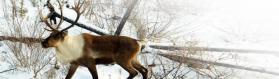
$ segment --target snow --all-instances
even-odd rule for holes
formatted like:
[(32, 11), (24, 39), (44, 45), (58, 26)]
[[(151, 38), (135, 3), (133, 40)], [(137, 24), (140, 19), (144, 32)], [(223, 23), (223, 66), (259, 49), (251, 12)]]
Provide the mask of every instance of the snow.
[[(124, 69), (123, 69), (118, 65), (110, 65), (106, 66), (102, 65), (97, 65), (97, 71), (100, 79), (124, 79), (128, 77), (128, 72), (124, 71)], [(90, 73), (87, 68), (83, 67), (79, 67), (76, 73), (73, 77), (73, 79), (88, 79), (92, 78)], [(136, 79), (139, 78), (138, 76)]]
[[(207, 47), (227, 48), (244, 49), (266, 50), (279, 51), (279, 30), (278, 32), (279, 26), (279, 9), (278, 0), (179, 0), (175, 1), (171, 0), (166, 0), (161, 2), (166, 11), (170, 11), (177, 18), (173, 24), (173, 28), (179, 27), (178, 31), (181, 30), (184, 35), (183, 37), (187, 39), (191, 38), (195, 38), (200, 42), (198, 46)], [(219, 61), (224, 63), (235, 64), (248, 67), (264, 69), (270, 71), (279, 72), (279, 52), (278, 55), (268, 54), (264, 54), (243, 53), (239, 53), (231, 52), (237, 55), (237, 60), (229, 60)], [(109, 65), (111, 66), (98, 65), (97, 68), (100, 79), (116, 79), (125, 79), (129, 74), (118, 65)], [(233, 79), (278, 79), (279, 77), (274, 75), (267, 74), (236, 69), (234, 75)], [(4, 78), (13, 79), (23, 78), (27, 79), (32, 78), (31, 74), (27, 72), (23, 72), (19, 71), (19, 72), (0, 74), (0, 79)], [(73, 79), (89, 79), (92, 77), (86, 67), (79, 67), (77, 71), (73, 77)], [(36, 13), (37, 9), (31, 6), (31, 4), (27, 2), (25, 7), (28, 7), (28, 16), (32, 17)], [(71, 10), (65, 9), (64, 15), (74, 20), (75, 13)], [(227, 54), (229, 52), (207, 52), (213, 59), (223, 54)], [(84, 31), (77, 27), (70, 29), (71, 34), (78, 34), (81, 32), (90, 32), (88, 31)], [(4, 70), (9, 69), (8, 64), (1, 62), (0, 65), (0, 71)], [(79, 22), (92, 26), (93, 24), (82, 20), (86, 20), (83, 16)], [(0, 21), (4, 18), (2, 12), (0, 12)], [(172, 45), (172, 43), (159, 43), (161, 45)], [(63, 26), (69, 25), (68, 23), (64, 22)], [(158, 43), (151, 43), (149, 44), (154, 44), (158, 45)], [(6, 50), (0, 46), (1, 50)], [(193, 8), (184, 8), (191, 6)], [(105, 29), (102, 31), (108, 33)], [(2, 11), (2, 5), (1, 5), (0, 10)], [(138, 79), (142, 77), (137, 76)], [(2, 0), (0, 3), (2, 4)], [(150, 60), (152, 59), (150, 56)]]
[[(263, 50), (278, 51), (279, 43), (278, 35), (279, 35), (278, 29), (279, 23), (277, 22), (279, 19), (278, 10), (279, 6), (275, 3), (278, 3), (278, 0), (213, 0), (201, 2), (195, 0), (191, 0), (183, 1), (178, 0), (177, 3), (168, 3), (167, 0), (165, 4), (173, 5), (177, 7), (186, 6), (185, 3), (194, 4), (200, 3), (196, 7), (204, 8), (198, 14), (194, 15), (187, 15), (188, 11), (186, 7), (182, 10), (182, 8), (173, 9), (172, 12), (176, 12), (178, 19), (176, 19), (175, 24), (181, 28), (177, 30), (182, 30), (185, 34), (185, 39), (195, 38), (200, 42), (198, 46), (205, 47), (227, 48), (238, 49), (246, 49)], [(237, 65), (241, 65), (251, 67), (259, 67), (271, 71), (278, 72), (278, 55), (270, 54), (265, 54), (265, 51), (261, 54), (250, 54), (236, 53), (232, 52), (233, 54), (237, 54), (238, 58), (237, 61)], [(247, 79), (253, 79), (257, 78), (274, 79), (278, 78), (278, 76), (271, 75), (251, 72), (242, 70), (237, 70), (236, 77), (234, 78)], [(211, 55), (219, 56), (220, 52), (210, 52)], [(221, 61), (232, 64), (235, 64), (233, 60)], [(171, 45), (167, 43), (161, 45)], [(223, 52), (226, 54), (229, 52)], [(163, 8), (170, 7), (167, 6)], [(185, 5), (179, 5), (184, 4)]]

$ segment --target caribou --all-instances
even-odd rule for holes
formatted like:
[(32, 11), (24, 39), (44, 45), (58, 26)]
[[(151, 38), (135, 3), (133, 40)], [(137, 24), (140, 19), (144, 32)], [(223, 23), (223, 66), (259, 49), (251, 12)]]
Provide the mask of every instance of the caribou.
[[(41, 14), (42, 20), (46, 25), (49, 28), (44, 28), (51, 32), (51, 34), (41, 42), (42, 47), (45, 48), (55, 48), (57, 60), (62, 63), (69, 63), (70, 67), (65, 79), (70, 79), (73, 75), (79, 66), (82, 66), (87, 67), (92, 76), (93, 79), (98, 79), (98, 73), (97, 75), (96, 65), (99, 64), (114, 64), (114, 63), (119, 65), (130, 74), (127, 78), (128, 79), (132, 79), (140, 72), (143, 77), (143, 79), (147, 79), (148, 70), (143, 66), (140, 63), (137, 59), (137, 53), (138, 55), (141, 49), (141, 45), (140, 41), (129, 37), (123, 36), (118, 36), (108, 35), (100, 36), (94, 35), (87, 33), (82, 33), (78, 35), (74, 36), (68, 35), (67, 30), (75, 25), (73, 23), (69, 26), (61, 30), (58, 30), (61, 25), (62, 21), (62, 19), (55, 28), (48, 20), (48, 17), (43, 17)], [(72, 9), (76, 12), (77, 16), (76, 15), (75, 23), (77, 23), (81, 14), (85, 11), (80, 9), (83, 7), (83, 2), (79, 1), (70, 9)], [(62, 16), (63, 14), (61, 4), (60, 2), (59, 2), (61, 13)], [(48, 4), (50, 5), (49, 1)]]

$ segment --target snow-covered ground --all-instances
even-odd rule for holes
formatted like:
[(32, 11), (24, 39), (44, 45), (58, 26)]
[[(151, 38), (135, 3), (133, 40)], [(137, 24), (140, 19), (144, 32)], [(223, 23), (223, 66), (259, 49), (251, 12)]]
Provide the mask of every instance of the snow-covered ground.
[[(229, 48), (242, 49), (279, 51), (279, 28), (279, 9), (278, 0), (174, 0), (164, 0), (161, 5), (167, 5), (162, 7), (169, 11), (171, 11), (176, 18), (173, 24), (174, 27), (179, 27), (178, 31), (182, 31), (184, 39), (192, 38), (196, 39), (200, 42), (198, 46), (206, 47)], [(267, 54), (263, 51), (262, 54), (244, 53), (230, 52), (237, 55), (237, 61), (229, 60), (220, 61), (220, 62), (239, 65), (247, 67), (263, 69), (279, 73), (279, 52), (277, 54)], [(116, 65), (107, 66), (99, 65), (97, 68), (100, 79), (124, 79), (129, 75), (120, 66)], [(279, 76), (243, 70), (236, 69), (233, 78), (238, 79), (278, 79)], [(27, 72), (16, 72), (12, 73), (0, 74), (0, 79), (4, 78), (13, 79), (22, 78), (23, 75), (27, 79), (33, 77)], [(73, 79), (90, 79), (91, 76), (87, 69), (83, 67), (79, 67)], [(218, 57), (222, 53), (229, 53), (227, 52), (207, 52), (214, 57)], [(0, 63), (0, 71), (8, 69), (7, 64), (3, 63)], [(30, 16), (35, 13), (36, 8), (32, 8), (28, 11), (30, 12)], [(0, 21), (3, 20), (3, 13), (0, 12)], [(75, 14), (68, 14), (64, 16), (72, 17)], [(5, 50), (2, 46), (0, 51)], [(2, 12), (2, 7), (0, 5), (0, 9)], [(1, 28), (7, 26), (0, 26)], [(28, 6), (32, 5), (27, 3)], [(2, 0), (0, 3), (2, 5)]]

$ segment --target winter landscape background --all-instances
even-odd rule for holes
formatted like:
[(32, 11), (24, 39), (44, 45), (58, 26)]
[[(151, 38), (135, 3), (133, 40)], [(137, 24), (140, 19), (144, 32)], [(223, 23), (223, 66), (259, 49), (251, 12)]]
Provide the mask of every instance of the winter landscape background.
[[(131, 15), (127, 21), (121, 35), (128, 36), (137, 39), (143, 39), (147, 40), (146, 47), (138, 57), (143, 65), (149, 69), (150, 78), (155, 79), (174, 79), (172, 78), (181, 79), (275, 79), (279, 78), (279, 46), (279, 33), (278, 29), (279, 23), (279, 0), (138, 0), (137, 4), (133, 10)], [(43, 6), (47, 0), (0, 0), (0, 79), (50, 79), (59, 79), (64, 78), (67, 72), (68, 65), (61, 65), (60, 69), (54, 69), (55, 55), (54, 49), (42, 49), (39, 43), (25, 43), (4, 39), (8, 36), (20, 38), (24, 37), (45, 38), (50, 34), (44, 30), (45, 24), (40, 21), (39, 11), (42, 10), (44, 16), (48, 14), (48, 9)], [(82, 16), (79, 22), (106, 33), (113, 34), (132, 0), (89, 0), (90, 4), (86, 11)], [(124, 79), (128, 76), (127, 72), (117, 65), (98, 65), (97, 68), (100, 79)], [(92, 79), (89, 71), (84, 67), (79, 67), (73, 78), (74, 79)], [(75, 26), (68, 31), (72, 35), (76, 35), (82, 33), (89, 33), (97, 35), (96, 33)], [(63, 11), (65, 17), (74, 19), (76, 15), (73, 10), (66, 8), (66, 2)], [(63, 2), (67, 1), (69, 5), (73, 5), (78, 0), (64, 0)], [(56, 0), (51, 0), (58, 13), (59, 11)], [(62, 28), (68, 27), (69, 23), (63, 21)], [(155, 48), (161, 46), (169, 46), (169, 48)], [(180, 49), (171, 50), (176, 47), (180, 47)], [(141, 79), (141, 74), (135, 78)]]

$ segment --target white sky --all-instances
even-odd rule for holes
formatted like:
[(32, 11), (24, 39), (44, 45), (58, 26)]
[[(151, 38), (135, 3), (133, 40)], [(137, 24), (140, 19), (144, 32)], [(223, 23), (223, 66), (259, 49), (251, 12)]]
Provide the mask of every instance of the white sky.
[[(199, 39), (213, 46), (217, 46), (215, 44), (223, 43), (219, 41), (225, 39), (232, 41), (237, 41), (254, 43), (254, 42), (263, 44), (264, 42), (266, 48), (278, 49), (277, 46), (279, 46), (279, 0), (174, 0), (176, 1), (170, 0), (163, 0), (162, 3), (167, 8), (175, 14), (176, 14), (178, 18), (175, 24), (186, 30), (193, 30), (195, 31), (194, 35)], [(197, 19), (192, 22), (189, 26), (186, 22), (193, 17)], [(198, 29), (192, 29), (196, 27)], [(250, 44), (246, 46), (251, 46)], [(223, 46), (224, 44), (220, 45)]]
[(212, 5), (213, 7), (214, 5), (214, 9), (210, 10), (212, 11), (212, 14), (216, 14), (221, 16), (225, 16), (234, 17), (234, 20), (240, 22), (240, 25), (243, 27), (248, 27), (252, 29), (255, 28), (253, 29), (264, 30), (261, 28), (269, 28), (269, 30), (274, 31), (277, 25), (278, 27), (279, 23), (279, 14), (279, 4), (278, 6), (279, 1), (277, 0), (215, 0)]

